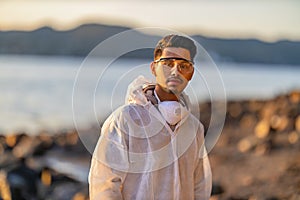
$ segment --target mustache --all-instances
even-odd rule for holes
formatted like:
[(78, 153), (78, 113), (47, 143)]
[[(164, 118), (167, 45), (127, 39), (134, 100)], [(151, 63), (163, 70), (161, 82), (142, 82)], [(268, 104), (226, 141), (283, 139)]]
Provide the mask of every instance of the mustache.
[(171, 81), (179, 81), (177, 82), (183, 83), (183, 80), (179, 77), (169, 77), (166, 81), (167, 83)]

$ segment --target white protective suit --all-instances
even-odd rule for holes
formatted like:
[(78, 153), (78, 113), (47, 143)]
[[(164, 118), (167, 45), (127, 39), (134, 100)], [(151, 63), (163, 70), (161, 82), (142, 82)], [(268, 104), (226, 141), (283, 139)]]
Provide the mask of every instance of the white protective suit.
[[(127, 94), (127, 103), (112, 113), (103, 125), (100, 138), (95, 149), (92, 159), (89, 177), (90, 200), (188, 200), (197, 199), (206, 200), (210, 198), (212, 184), (211, 177), (211, 171), (204, 144), (204, 130), (202, 124), (189, 111), (176, 126), (173, 132), (155, 105), (148, 101), (142, 89), (142, 85), (147, 81), (142, 77), (138, 77), (129, 87)], [(185, 102), (189, 102), (187, 96), (183, 95)]]

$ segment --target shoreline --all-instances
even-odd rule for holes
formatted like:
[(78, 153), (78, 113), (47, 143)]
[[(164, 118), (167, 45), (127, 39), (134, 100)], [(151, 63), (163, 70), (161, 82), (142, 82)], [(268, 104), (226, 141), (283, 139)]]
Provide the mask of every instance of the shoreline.
[[(267, 100), (256, 100), (228, 101), (225, 124), (221, 135), (216, 145), (209, 154), (213, 176), (213, 200), (240, 199), (296, 199), (300, 197), (300, 159), (300, 90), (294, 90)], [(77, 197), (88, 199), (87, 175), (91, 156), (91, 150), (86, 148), (87, 144), (82, 142), (81, 137), (93, 135), (84, 139), (95, 142), (100, 135), (96, 125), (79, 134), (76, 130), (65, 130), (50, 134), (45, 131), (33, 136), (24, 132), (12, 134), (0, 135), (0, 179), (10, 189), (11, 193), (26, 195), (36, 198), (71, 199)], [(200, 119), (206, 128), (210, 120), (210, 103), (204, 103), (200, 105), (201, 114)], [(5, 196), (4, 189), (0, 189), (0, 195)], [(96, 143), (90, 143), (90, 148)]]

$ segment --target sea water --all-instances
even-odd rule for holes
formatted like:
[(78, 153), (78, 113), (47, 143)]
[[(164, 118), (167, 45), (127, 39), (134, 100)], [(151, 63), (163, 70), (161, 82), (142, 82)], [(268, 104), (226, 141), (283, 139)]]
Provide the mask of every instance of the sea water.
[[(155, 81), (149, 67), (151, 60), (134, 60), (124, 59), (115, 61), (108, 58), (89, 61), (79, 57), (60, 57), (5, 55), (0, 55), (0, 134), (6, 134), (23, 131), (33, 134), (43, 130), (54, 131), (65, 129), (82, 128), (87, 127), (104, 119), (113, 110), (124, 103), (128, 85), (138, 76), (142, 75), (150, 81)], [(200, 66), (196, 66), (195, 74), (187, 90), (188, 95), (196, 102), (207, 101), (217, 99), (227, 100), (252, 99), (260, 99), (271, 98), (276, 95), (294, 89), (300, 89), (300, 66), (254, 64), (232, 63), (219, 63), (206, 65), (203, 62)]]

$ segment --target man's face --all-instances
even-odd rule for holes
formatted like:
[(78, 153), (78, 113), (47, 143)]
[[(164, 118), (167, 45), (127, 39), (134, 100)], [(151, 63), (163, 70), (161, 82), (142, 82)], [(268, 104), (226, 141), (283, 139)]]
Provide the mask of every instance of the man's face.
[(155, 61), (151, 63), (151, 69), (152, 73), (156, 76), (156, 82), (167, 92), (171, 92), (178, 95), (184, 90), (188, 83), (191, 79), (193, 75), (194, 69), (192, 65), (189, 61), (191, 60), (190, 53), (187, 49), (181, 48), (172, 47), (168, 47), (163, 50), (160, 58), (157, 59), (160, 61), (155, 62)]

